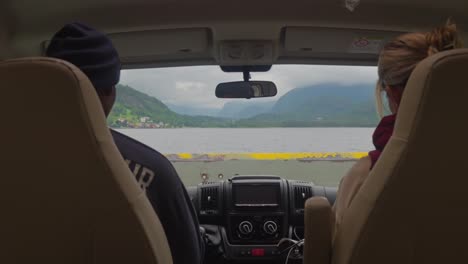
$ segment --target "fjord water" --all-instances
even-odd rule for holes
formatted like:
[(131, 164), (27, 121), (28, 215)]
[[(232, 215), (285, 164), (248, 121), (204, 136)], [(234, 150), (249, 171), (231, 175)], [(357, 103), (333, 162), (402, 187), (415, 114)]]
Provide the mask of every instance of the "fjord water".
[[(119, 131), (142, 142), (164, 154), (189, 153), (197, 154), (212, 153), (287, 152), (366, 152), (372, 149), (371, 136), (374, 128), (226, 128), (185, 128), (181, 129), (120, 129)], [(204, 181), (218, 181), (237, 175), (275, 175), (290, 179), (308, 181), (318, 185), (334, 187), (338, 186), (341, 179), (354, 163), (352, 160), (314, 161), (288, 160), (228, 160), (224, 161), (173, 161), (173, 164), (182, 180), (186, 186), (192, 186)]]
[(164, 154), (183, 153), (211, 153), (276, 152), (367, 152), (373, 148), (371, 138), (374, 128), (180, 128), (176, 129), (117, 129), (121, 132), (146, 144)]

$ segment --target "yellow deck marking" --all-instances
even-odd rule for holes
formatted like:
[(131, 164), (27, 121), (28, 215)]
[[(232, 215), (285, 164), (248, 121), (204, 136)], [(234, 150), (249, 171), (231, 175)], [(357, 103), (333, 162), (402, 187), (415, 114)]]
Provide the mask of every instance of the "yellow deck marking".
[(179, 154), (175, 154), (181, 159), (192, 159), (193, 157), (194, 156), (190, 153), (177, 153)]
[(359, 159), (368, 155), (367, 152), (288, 152), (286, 153), (280, 152), (276, 153), (212, 153), (196, 154), (186, 153), (166, 154), (167, 157), (172, 160), (189, 160), (194, 161), (201, 160), (332, 160), (338, 160)]

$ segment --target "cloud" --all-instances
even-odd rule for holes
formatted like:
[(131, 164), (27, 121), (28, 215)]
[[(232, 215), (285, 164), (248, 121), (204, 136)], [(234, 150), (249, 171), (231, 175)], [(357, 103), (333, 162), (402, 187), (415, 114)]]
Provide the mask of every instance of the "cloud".
[[(180, 105), (216, 108), (221, 108), (226, 102), (233, 101), (233, 99), (219, 99), (215, 97), (215, 87), (219, 82), (238, 81), (242, 80), (242, 73), (225, 73), (217, 66), (192, 66), (190, 67), (182, 67), (124, 70), (122, 73), (121, 82), (143, 92), (156, 97), (166, 103), (170, 103)], [(275, 100), (289, 91), (294, 88), (327, 83), (334, 83), (345, 86), (360, 84), (374, 84), (377, 79), (377, 72), (376, 67), (350, 66), (297, 65), (275, 65), (269, 72), (263, 73), (252, 73), (252, 80), (266, 80), (275, 82), (278, 88), (278, 95), (272, 100)]]

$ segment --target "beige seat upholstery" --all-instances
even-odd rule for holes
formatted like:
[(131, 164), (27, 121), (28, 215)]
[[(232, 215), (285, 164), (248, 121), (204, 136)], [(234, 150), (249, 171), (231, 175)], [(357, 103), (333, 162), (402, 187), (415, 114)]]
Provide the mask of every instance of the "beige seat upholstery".
[(170, 252), (164, 232), (157, 216), (119, 153), (106, 126), (105, 117), (92, 84), (77, 68), (65, 62), (47, 58), (28, 58), (0, 62), (0, 111), (1, 115), (0, 146), (1, 155), (0, 162), (0, 263), (46, 263), (50, 264), (79, 263), (156, 263), (161, 264), (172, 263)]
[(305, 232), (304, 257), (305, 263), (327, 263), (330, 261), (330, 257), (332, 241), (333, 223), (335, 219), (334, 217), (334, 213), (328, 200), (324, 197), (314, 197), (307, 200), (305, 204), (305, 209), (304, 222), (308, 224), (305, 225)]
[[(345, 213), (331, 251), (331, 259), (319, 262), (309, 257), (305, 263), (368, 264), (395, 264), (468, 263), (468, 164), (467, 160), (468, 139), (468, 49), (462, 49), (437, 54), (421, 62), (414, 71), (407, 85), (399, 111), (394, 133), (380, 158)], [(320, 212), (327, 212), (315, 201), (309, 201), (309, 213), (321, 219)], [(320, 226), (309, 226), (309, 236), (313, 236), (314, 230), (320, 229)], [(317, 246), (308, 245), (309, 249), (327, 248), (327, 245)], [(327, 244), (329, 240), (322, 232), (318, 232)], [(311, 242), (319, 243), (317, 238)]]

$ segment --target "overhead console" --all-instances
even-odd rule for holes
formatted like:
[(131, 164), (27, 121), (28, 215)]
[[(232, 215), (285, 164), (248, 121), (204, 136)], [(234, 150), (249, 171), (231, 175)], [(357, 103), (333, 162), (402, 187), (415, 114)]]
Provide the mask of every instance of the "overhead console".
[(315, 195), (327, 197), (333, 204), (336, 189), (316, 186), (308, 182), (287, 180), (277, 176), (237, 176), (225, 181), (200, 184), (197, 189), (189, 188), (190, 195), (196, 204), (201, 224), (219, 226), (225, 257), (232, 260), (267, 259), (277, 259), (281, 258), (277, 245), (282, 238), (291, 238), (297, 240), (303, 239), (304, 213), (304, 204), (307, 199)]
[(243, 41), (223, 41), (219, 43), (219, 52), (218, 61), (220, 65), (227, 66), (231, 66), (235, 65), (239, 66), (250, 65), (270, 65), (274, 63), (275, 58), (274, 49), (274, 45), (273, 41), (269, 40), (252, 40), (248, 41), (247, 40)]

